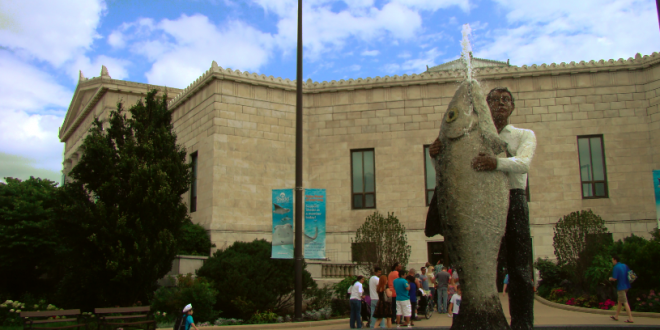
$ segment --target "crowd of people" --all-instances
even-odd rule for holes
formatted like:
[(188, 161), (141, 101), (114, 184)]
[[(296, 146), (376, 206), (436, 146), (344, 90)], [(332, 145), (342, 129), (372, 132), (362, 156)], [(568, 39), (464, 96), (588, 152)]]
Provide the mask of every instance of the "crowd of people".
[[(420, 295), (432, 297), (437, 301), (437, 312), (445, 314), (449, 317), (453, 317), (459, 313), (461, 298), (461, 291), (458, 273), (454, 270), (443, 265), (441, 260), (434, 266), (427, 262), (425, 267), (422, 267), (419, 274), (415, 269), (404, 270), (402, 265), (397, 262), (392, 266), (388, 275), (384, 275), (381, 267), (375, 267), (372, 276), (369, 280), (370, 315), (370, 327), (391, 328), (394, 324), (398, 327), (412, 327), (418, 318), (416, 314)], [(362, 328), (361, 314), (362, 310), (362, 299), (368, 295), (363, 288), (364, 276), (358, 276), (355, 283), (347, 290), (350, 297), (350, 328)]]

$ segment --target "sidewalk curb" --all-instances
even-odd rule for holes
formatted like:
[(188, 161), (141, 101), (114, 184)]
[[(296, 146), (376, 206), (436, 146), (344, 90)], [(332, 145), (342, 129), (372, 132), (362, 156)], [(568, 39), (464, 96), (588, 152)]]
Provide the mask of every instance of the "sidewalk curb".
[[(280, 329), (303, 328), (308, 328), (331, 325), (344, 323), (348, 325), (350, 318), (346, 318), (344, 319), (338, 319), (319, 321), (290, 322), (278, 323), (258, 324), (236, 325), (218, 326), (198, 327), (199, 329), (208, 330), (225, 330), (248, 329)], [(158, 328), (155, 330), (171, 330), (171, 328)]]
[[(540, 302), (548, 306), (555, 308), (571, 311), (587, 313), (606, 315), (613, 315), (614, 309), (609, 310), (605, 310), (595, 309), (573, 306), (552, 302), (543, 298), (536, 294), (535, 295), (535, 299)], [(660, 318), (660, 313), (642, 312), (632, 312), (632, 317), (637, 317)], [(621, 314), (624, 316), (626, 312), (622, 309)]]

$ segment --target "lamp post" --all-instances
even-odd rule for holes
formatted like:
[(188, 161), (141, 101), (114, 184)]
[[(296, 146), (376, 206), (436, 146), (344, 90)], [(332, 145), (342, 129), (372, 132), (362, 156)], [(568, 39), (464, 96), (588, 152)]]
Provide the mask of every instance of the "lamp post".
[(297, 89), (296, 102), (296, 158), (295, 169), (296, 173), (295, 192), (295, 244), (294, 248), (295, 270), (295, 299), (294, 316), (296, 320), (302, 320), (302, 270), (303, 266), (302, 239), (302, 210), (303, 178), (302, 174), (303, 166), (302, 152), (303, 144), (303, 108), (302, 83), (302, 0), (298, 0), (298, 23), (297, 56), (297, 70), (296, 85)]

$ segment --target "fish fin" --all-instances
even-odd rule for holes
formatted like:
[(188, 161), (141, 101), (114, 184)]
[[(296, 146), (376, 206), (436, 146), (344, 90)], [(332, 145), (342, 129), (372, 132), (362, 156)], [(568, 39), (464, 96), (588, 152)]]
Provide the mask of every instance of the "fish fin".
[(507, 147), (507, 143), (503, 140), (496, 134), (487, 130), (481, 130), (481, 133), (484, 139), (486, 145), (488, 149), (492, 151), (496, 155), (506, 152), (508, 152)]

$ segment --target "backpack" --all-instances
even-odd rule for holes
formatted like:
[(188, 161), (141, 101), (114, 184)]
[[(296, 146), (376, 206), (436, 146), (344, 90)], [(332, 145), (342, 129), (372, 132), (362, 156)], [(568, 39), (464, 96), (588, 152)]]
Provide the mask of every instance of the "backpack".
[(186, 317), (189, 315), (185, 314), (180, 314), (177, 318), (174, 323), (173, 330), (185, 330), (186, 322)]
[(628, 277), (629, 283), (633, 283), (637, 278), (638, 277), (637, 274), (633, 273), (635, 272), (631, 270), (629, 270), (627, 275)]

